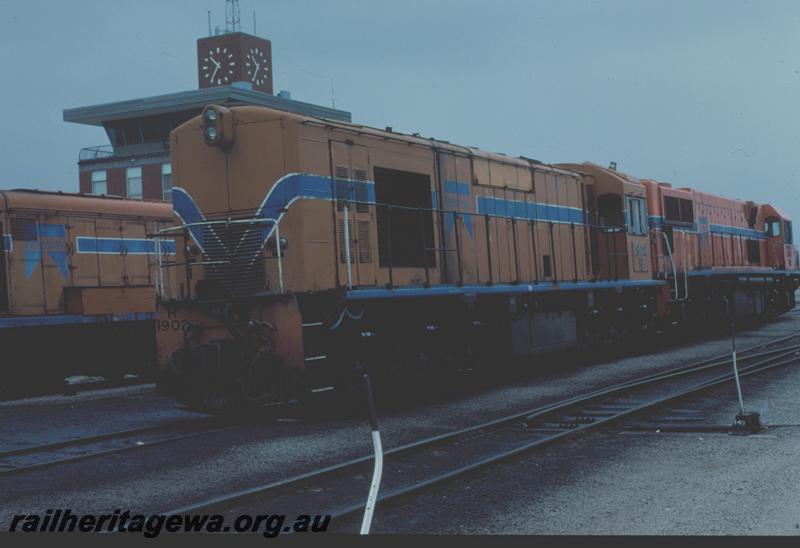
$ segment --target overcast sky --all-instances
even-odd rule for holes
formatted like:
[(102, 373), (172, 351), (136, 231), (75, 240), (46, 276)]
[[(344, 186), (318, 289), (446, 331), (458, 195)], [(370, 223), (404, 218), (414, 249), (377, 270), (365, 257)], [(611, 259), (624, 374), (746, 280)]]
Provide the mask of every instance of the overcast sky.
[[(253, 10), (257, 11), (257, 33), (273, 41), (275, 90), (290, 89), (294, 99), (331, 105), (331, 74), (337, 107), (351, 111), (355, 122), (409, 132), (549, 162), (616, 161), (620, 169), (643, 178), (653, 178), (735, 197), (778, 203), (796, 219), (800, 216), (797, 186), (800, 172), (800, 1), (731, 1), (377, 0), (240, 0), (243, 31), (253, 32)], [(3, 165), (0, 188), (31, 187), (76, 191), (78, 187), (77, 162), (79, 148), (108, 143), (101, 129), (62, 122), (62, 109), (196, 88), (196, 39), (207, 34), (207, 10), (211, 9), (215, 25), (225, 26), (224, 0), (54, 1), (0, 0), (0, 96), (3, 105), (0, 144)]]

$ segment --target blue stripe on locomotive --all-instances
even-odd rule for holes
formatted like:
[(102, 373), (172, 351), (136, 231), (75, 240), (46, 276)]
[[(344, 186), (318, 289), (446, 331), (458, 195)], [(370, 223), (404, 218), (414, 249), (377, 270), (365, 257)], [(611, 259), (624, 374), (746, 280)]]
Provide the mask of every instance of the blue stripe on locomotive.
[[(257, 211), (255, 218), (279, 220), (291, 204), (298, 199), (311, 199), (334, 200), (336, 195), (334, 185), (342, 180), (320, 175), (293, 173), (284, 176), (271, 187)], [(584, 224), (584, 212), (580, 208), (483, 196), (476, 196), (476, 208), (475, 213), (530, 220), (569, 224)], [(447, 210), (459, 210), (470, 237), (474, 237), (471, 203), (466, 203), (472, 195), (470, 184), (458, 181), (444, 180), (443, 207)], [(206, 217), (185, 189), (174, 185), (172, 189), (174, 211), (186, 226), (206, 221)], [(356, 197), (356, 184), (366, 185), (367, 202), (375, 205), (374, 181), (349, 181), (348, 196)], [(189, 226), (190, 234), (201, 249), (205, 249), (205, 238), (209, 235), (215, 235), (213, 230), (205, 230), (200, 226)], [(262, 230), (262, 246), (270, 238), (275, 224)], [(447, 232), (451, 232), (454, 222), (454, 215), (445, 215)], [(432, 191), (433, 207), (439, 206), (436, 194)], [(447, 195), (451, 195), (455, 199), (449, 200)]]
[[(706, 224), (712, 234), (739, 236), (745, 238), (759, 240), (765, 240), (767, 237), (765, 232), (752, 229), (716, 224)], [(649, 216), (650, 227), (656, 229), (662, 229), (664, 225), (673, 226), (678, 230), (695, 233), (699, 232), (697, 222), (690, 225), (675, 225), (664, 221), (663, 216)]]
[[(76, 237), (76, 248), (78, 253), (120, 254), (124, 252), (131, 255), (152, 254), (157, 254), (157, 244), (155, 240), (145, 239), (115, 238)], [(162, 253), (175, 254), (175, 242), (172, 240), (162, 240), (161, 245)]]

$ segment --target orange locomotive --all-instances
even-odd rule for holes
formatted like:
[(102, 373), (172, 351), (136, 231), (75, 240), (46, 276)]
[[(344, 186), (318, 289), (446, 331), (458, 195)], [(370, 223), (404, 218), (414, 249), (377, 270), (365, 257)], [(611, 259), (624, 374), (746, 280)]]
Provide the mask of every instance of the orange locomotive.
[(656, 277), (670, 281), (671, 297), (670, 314), (677, 320), (704, 320), (710, 317), (732, 313), (737, 316), (778, 314), (793, 307), (798, 267), (798, 251), (794, 245), (791, 219), (772, 205), (734, 200), (685, 188), (676, 189), (666, 183), (644, 181), (648, 197), (649, 221), (651, 225), (653, 269)]
[[(309, 118), (257, 107), (226, 108), (213, 106), (172, 133), (173, 207), (182, 225), (164, 232), (164, 236), (180, 237), (175, 264), (179, 298), (164, 300), (160, 309), (158, 348), (164, 388), (176, 387), (182, 400), (218, 406), (234, 400), (258, 403), (288, 397), (300, 377), (326, 384), (357, 362), (391, 369), (411, 362), (442, 365), (498, 357), (498, 336), (513, 354), (524, 355), (574, 344), (587, 332), (598, 337), (639, 328), (655, 315), (654, 301), (663, 282), (651, 279), (647, 254), (640, 272), (636, 263), (596, 273), (585, 215), (587, 188), (584, 176), (571, 171), (429, 139)], [(627, 249), (628, 234), (612, 229), (608, 241)]]
[[(678, 281), (691, 286), (695, 271), (714, 288), (717, 263), (696, 262), (688, 271), (675, 267), (680, 247), (669, 253), (670, 269), (665, 270), (659, 229), (647, 212), (655, 212), (653, 186), (617, 171), (587, 164), (552, 166), (434, 140), (254, 107), (211, 107), (172, 132), (173, 206), (180, 223), (159, 234), (177, 241), (175, 258), (162, 266), (175, 278), (177, 295), (161, 297), (159, 305), (158, 350), (162, 389), (176, 391), (181, 401), (210, 407), (266, 403), (291, 397), (298, 389), (330, 384), (358, 364), (379, 372), (407, 366), (454, 367), (471, 361), (485, 363), (510, 355), (519, 356), (643, 332), (673, 320), (674, 309), (720, 316), (722, 302), (730, 313), (747, 313), (740, 294), (750, 294), (753, 270), (688, 308), (685, 295), (674, 290)], [(776, 314), (794, 306), (793, 291), (797, 284), (796, 252), (788, 240), (784, 262), (767, 262), (774, 252), (763, 251), (759, 282), (771, 296), (751, 313)], [(756, 206), (762, 218), (789, 222), (767, 206)], [(778, 246), (754, 229), (767, 246)]]
[[(128, 372), (145, 373), (144, 364), (150, 363), (154, 349), (155, 289), (159, 273), (156, 243), (147, 236), (172, 223), (171, 207), (167, 204), (31, 190), (0, 191), (0, 233), (3, 241), (0, 247), (0, 344), (8, 360), (20, 360), (12, 375), (5, 375), (2, 392), (40, 387), (48, 381), (59, 383), (65, 375), (78, 374), (113, 375)], [(162, 253), (174, 255), (174, 243), (164, 240)], [(167, 280), (163, 293), (170, 288)]]

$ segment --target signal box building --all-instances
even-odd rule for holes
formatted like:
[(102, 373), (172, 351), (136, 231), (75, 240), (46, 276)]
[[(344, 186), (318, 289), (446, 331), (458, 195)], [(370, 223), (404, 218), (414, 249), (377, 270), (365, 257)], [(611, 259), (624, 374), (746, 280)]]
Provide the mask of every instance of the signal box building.
[(245, 105), (265, 106), (289, 112), (347, 122), (352, 120), (349, 112), (293, 100), (287, 91), (273, 96), (271, 41), (241, 32), (229, 32), (199, 39), (197, 43), (197, 63), (198, 89), (163, 95), (67, 109), (63, 111), (63, 121), (104, 127), (109, 143), (82, 148), (79, 154), (79, 191), (85, 194), (120, 196), (135, 199), (170, 201), (171, 197), (171, 175), (169, 135), (174, 128), (200, 113), (205, 106), (212, 103), (226, 106)]

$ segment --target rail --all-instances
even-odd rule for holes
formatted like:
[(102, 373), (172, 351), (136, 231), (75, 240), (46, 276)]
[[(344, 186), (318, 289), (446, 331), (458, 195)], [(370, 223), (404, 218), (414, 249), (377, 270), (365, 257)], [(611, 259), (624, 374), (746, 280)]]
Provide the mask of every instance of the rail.
[[(386, 485), (378, 501), (384, 503), (417, 494), (426, 489), (521, 454), (567, 439), (579, 433), (621, 423), (646, 412), (732, 381), (731, 358), (723, 355), (653, 374), (557, 402), (505, 416), (480, 424), (411, 442), (385, 451), (383, 459), (391, 465), (392, 474), (386, 477)], [(340, 520), (364, 511), (363, 495), (369, 476), (364, 469), (372, 463), (372, 454), (305, 472), (295, 476), (216, 495), (162, 513), (169, 514), (243, 511), (268, 501), (274, 505), (289, 507), (308, 502), (310, 493), (315, 493), (314, 504)], [(790, 341), (798, 337), (797, 332), (772, 342), (769, 346), (786, 343), (783, 347), (767, 349), (767, 345), (758, 345), (742, 353), (741, 376), (753, 375), (776, 368), (800, 363), (800, 344)], [(733, 431), (733, 426), (715, 424), (703, 426), (725, 432)]]

